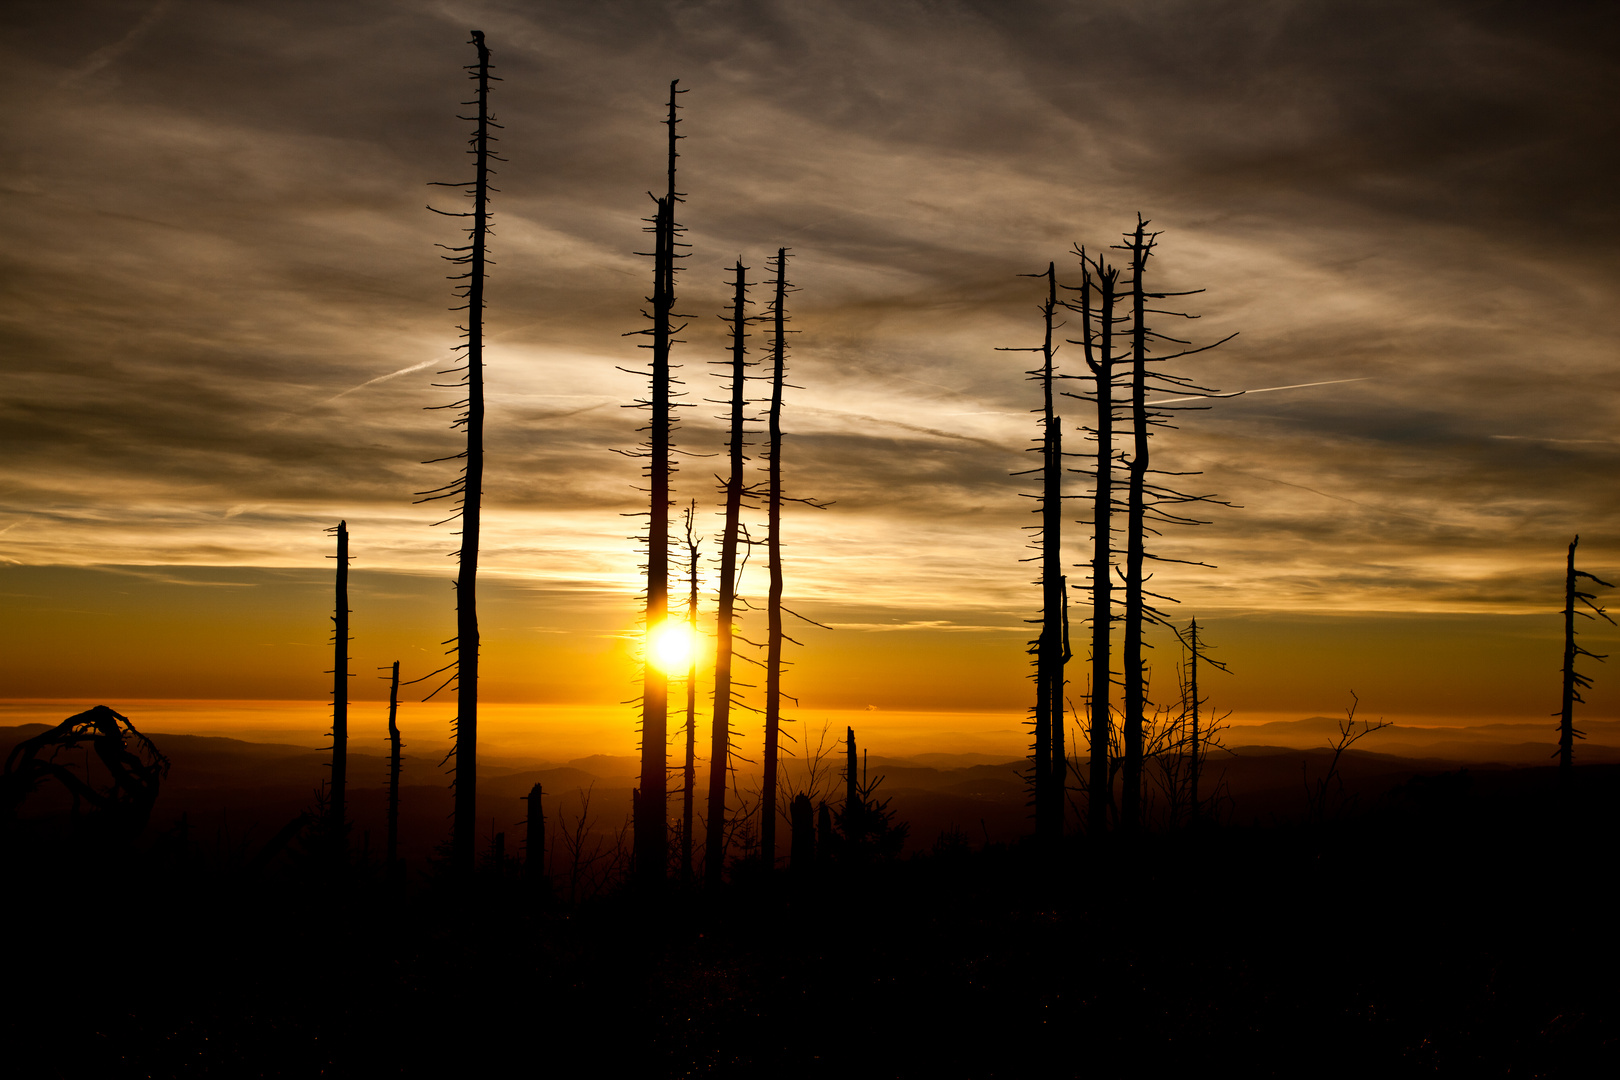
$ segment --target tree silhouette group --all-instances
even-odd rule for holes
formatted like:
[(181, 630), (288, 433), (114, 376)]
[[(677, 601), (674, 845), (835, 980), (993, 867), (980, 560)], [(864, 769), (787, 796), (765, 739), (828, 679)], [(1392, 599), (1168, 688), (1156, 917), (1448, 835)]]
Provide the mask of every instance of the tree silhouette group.
[[(626, 406), (646, 413), (634, 450), (645, 485), (645, 529), (636, 535), (644, 560), (638, 778), (632, 797), (626, 865), (640, 889), (658, 889), (669, 879), (718, 887), (740, 863), (776, 870), (780, 823), (789, 827), (788, 862), (797, 873), (836, 857), (856, 861), (896, 854), (906, 834), (856, 758), (854, 729), (848, 730), (843, 806), (830, 808), (814, 777), (820, 752), (801, 745), (812, 780), (801, 788), (783, 777), (788, 735), (787, 616), (817, 625), (785, 604), (784, 510), (829, 505), (788, 491), (783, 444), (791, 324), (790, 248), (776, 245), (757, 279), (739, 255), (728, 267), (727, 355), (707, 360), (723, 394), (724, 452), (684, 443), (677, 410), (690, 407), (675, 355), (689, 316), (678, 313), (678, 274), (694, 254), (679, 212), (688, 198), (677, 186), (682, 88), (672, 80), (665, 111), (666, 170), (644, 229), (651, 237), (652, 285), (635, 336), (647, 363), (623, 370), (646, 380), (646, 391)], [(1027, 778), (1035, 848), (1050, 855), (1071, 835), (1136, 834), (1159, 822), (1202, 826), (1212, 819), (1219, 795), (1206, 764), (1224, 718), (1210, 711), (1199, 673), (1224, 670), (1197, 618), (1176, 624), (1160, 573), (1176, 565), (1209, 565), (1165, 554), (1157, 544), (1166, 528), (1207, 524), (1202, 508), (1231, 505), (1212, 493), (1183, 489), (1196, 472), (1163, 465), (1154, 442), (1182, 414), (1229, 396), (1169, 366), (1227, 344), (1235, 334), (1201, 345), (1165, 329), (1198, 317), (1164, 304), (1203, 291), (1165, 289), (1152, 270), (1161, 235), (1139, 214), (1118, 242), (1098, 250), (1075, 244), (1066, 271), (1054, 260), (1028, 278), (1039, 280), (1040, 344), (1001, 350), (1038, 354), (1026, 376), (1039, 386), (1037, 466), (1016, 475), (1036, 476), (1030, 561), (1039, 565), (1037, 631), (1028, 644), (1034, 685)], [(463, 395), (443, 405), (465, 447), (426, 464), (457, 463), (451, 481), (415, 495), (421, 504), (448, 500), (458, 533), (454, 636), (446, 641), (448, 664), (402, 683), (398, 660), (389, 671), (386, 880), (400, 884), (401, 687), (443, 677), (426, 697), (454, 689), (452, 815), (444, 865), (459, 879), (477, 867), (479, 672), (478, 571), (484, 471), (486, 286), (497, 123), (489, 108), (494, 66), (482, 32), (472, 31), (470, 178), (437, 184), (465, 195), (471, 209), (430, 211), (465, 222), (464, 242), (444, 246), (463, 322), (447, 388)], [(3, 802), (9, 814), (42, 779), (53, 777), (128, 826), (147, 817), (168, 761), (120, 715), (101, 706), (19, 746), (7, 762)], [(350, 531), (336, 524), (330, 769), (313, 812), (300, 815), (266, 849), (301, 836), (325, 864), (340, 871), (349, 864)], [(1605, 659), (1576, 643), (1576, 616), (1613, 621), (1582, 584), (1609, 585), (1575, 565), (1578, 536), (1568, 546), (1564, 596), (1564, 649), (1556, 758), (1567, 786), (1579, 738), (1573, 711), (1592, 681), (1575, 667), (1579, 658)], [(527, 796), (524, 875), (543, 876), (546, 811), (538, 782)], [(116, 783), (95, 790), (48, 754), (84, 743), (97, 749)], [(712, 593), (713, 645), (708, 740), (700, 740), (698, 639)], [(1352, 707), (1325, 778), (1305, 787), (1318, 818), (1344, 751), (1376, 727), (1357, 727)], [(762, 748), (756, 790), (743, 790), (739, 715), (757, 717)], [(1156, 626), (1176, 640), (1173, 690), (1153, 686), (1149, 631)], [(724, 458), (712, 489), (678, 493), (681, 455)], [(692, 643), (684, 671), (668, 670), (653, 654), (655, 636), (678, 630)], [(558, 834), (572, 854), (571, 894), (580, 877), (590, 796), (583, 794), (574, 832)], [(672, 681), (684, 689), (683, 755), (670, 762)], [(766, 596), (757, 604), (743, 593), (743, 572), (756, 548), (762, 550)], [(706, 572), (700, 514), (713, 494), (720, 523)], [(748, 613), (764, 615), (763, 641), (746, 638), (741, 623)], [(1069, 687), (1077, 650), (1087, 651), (1080, 688)], [(760, 686), (739, 678), (739, 662), (761, 667)], [(699, 747), (707, 742), (707, 789), (699, 784)], [(494, 863), (506, 863), (504, 834), (493, 834)], [(671, 821), (671, 777), (678, 774), (680, 811)], [(1078, 548), (1064, 543), (1070, 522), (1083, 529)], [(757, 312), (750, 291), (763, 285), (769, 296)], [(756, 329), (765, 339), (757, 359), (749, 348)], [(1089, 623), (1089, 633), (1071, 633), (1074, 619)], [(1075, 402), (1065, 431), (1064, 400)]]
[[(1153, 440), (1180, 414), (1228, 396), (1166, 366), (1220, 347), (1235, 334), (1199, 346), (1164, 327), (1197, 316), (1161, 305), (1203, 290), (1169, 290), (1155, 284), (1151, 270), (1160, 236), (1140, 214), (1119, 242), (1096, 252), (1076, 244), (1073, 282), (1051, 261), (1041, 273), (1041, 344), (1008, 350), (1040, 354), (1028, 377), (1040, 385), (1033, 557), (1040, 566), (1038, 632), (1029, 645), (1035, 682), (1028, 777), (1035, 838), (1042, 850), (1056, 851), (1067, 833), (1137, 832), (1147, 826), (1155, 783), (1169, 820), (1207, 820), (1216, 796), (1204, 770), (1211, 747), (1219, 747), (1220, 718), (1205, 711), (1199, 669), (1223, 671), (1197, 621), (1172, 624), (1158, 573), (1175, 564), (1208, 565), (1163, 554), (1154, 544), (1166, 527), (1207, 524), (1196, 508), (1229, 502), (1178, 486), (1197, 473), (1156, 463)], [(815, 809), (805, 793), (785, 792), (780, 780), (787, 661), (782, 546), (784, 506), (825, 504), (785, 493), (782, 450), (788, 346), (789, 249), (777, 246), (757, 283), (740, 257), (730, 265), (729, 356), (716, 360), (726, 434), (712, 582), (714, 631), (707, 791), (697, 797), (697, 651), (704, 582), (698, 496), (687, 494), (680, 541), (673, 527), (679, 456), (698, 450), (678, 443), (685, 390), (674, 355), (689, 316), (677, 313), (678, 272), (693, 255), (679, 212), (687, 197), (677, 186), (683, 88), (670, 84), (665, 116), (666, 171), (646, 226), (654, 277), (637, 336), (648, 355), (645, 367), (625, 370), (646, 379), (646, 392), (629, 405), (647, 414), (635, 450), (645, 483), (643, 651), (639, 701), (640, 777), (632, 796), (631, 877), (646, 888), (669, 878), (719, 884), (735, 853), (768, 869), (778, 865), (778, 818), (788, 824), (794, 853), (813, 849)], [(461, 529), (452, 663), (439, 670), (456, 689), (454, 815), (449, 862), (461, 874), (473, 866), (477, 746), (477, 568), (483, 458), (483, 320), (494, 118), (489, 114), (490, 56), (481, 33), (474, 32), (472, 179), (451, 184), (473, 201), (471, 211), (438, 213), (469, 219), (465, 244), (449, 248), (464, 312), (465, 364), (450, 369), (466, 392), (452, 424), (467, 436), (458, 477), (421, 500), (452, 499)], [(332, 770), (327, 829), (340, 843), (343, 830), (347, 531), (340, 523)], [(1573, 618), (1592, 596), (1578, 591), (1572, 545), (1566, 603), (1566, 660), (1558, 755), (1567, 770), (1574, 738), (1571, 710), (1587, 680), (1575, 670)], [(760, 717), (763, 749), (757, 791), (743, 792), (737, 774), (738, 710)], [(740, 589), (743, 570), (754, 548), (765, 549), (764, 641), (751, 641), (739, 631), (742, 617), (757, 608)], [(853, 760), (838, 831), (851, 851), (876, 821), (872, 792), (856, 784)], [(1149, 628), (1169, 628), (1179, 647), (1174, 696), (1152, 690)], [(652, 654), (655, 635), (681, 625), (695, 646), (684, 673), (668, 671)], [(1072, 610), (1089, 623), (1084, 689), (1077, 709), (1069, 688)], [(671, 680), (685, 682), (684, 757), (671, 766)], [(1070, 501), (1084, 507), (1085, 551), (1073, 554), (1063, 543)], [(1079, 402), (1081, 449), (1067, 449), (1060, 400)], [(747, 701), (737, 662), (763, 667), (761, 701)], [(1082, 569), (1084, 603), (1071, 603), (1070, 567)], [(754, 327), (765, 327), (764, 360), (749, 356)], [(390, 711), (395, 750), (391, 820), (397, 816), (398, 737)], [(680, 814), (670, 821), (671, 776), (679, 773)], [(1059, 353), (1067, 346), (1080, 352), (1079, 370), (1064, 370)], [(671, 587), (684, 575), (684, 614), (672, 608)], [(539, 787), (530, 795), (530, 827), (544, 816)], [(771, 292), (756, 314), (750, 291), (761, 283)], [(1089, 482), (1086, 491), (1065, 492), (1070, 474)], [(748, 450), (757, 442), (762, 463), (754, 472)]]

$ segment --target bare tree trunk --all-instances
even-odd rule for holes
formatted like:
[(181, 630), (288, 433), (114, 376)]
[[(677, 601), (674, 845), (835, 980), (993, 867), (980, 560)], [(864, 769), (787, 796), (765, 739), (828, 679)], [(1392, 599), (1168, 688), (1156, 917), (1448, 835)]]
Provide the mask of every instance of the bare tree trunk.
[[(1561, 783), (1567, 784), (1573, 775), (1572, 766), (1573, 740), (1584, 737), (1584, 733), (1573, 727), (1573, 703), (1585, 703), (1579, 690), (1592, 687), (1590, 679), (1577, 671), (1574, 666), (1577, 658), (1582, 655), (1602, 662), (1608, 657), (1593, 653), (1578, 645), (1575, 640), (1574, 619), (1577, 614), (1590, 619), (1600, 617), (1614, 626), (1614, 621), (1601, 606), (1595, 603), (1595, 594), (1579, 591), (1578, 581), (1583, 578), (1605, 587), (1614, 587), (1591, 573), (1575, 569), (1574, 556), (1580, 539), (1576, 535), (1569, 547), (1566, 578), (1565, 631), (1565, 656), (1560, 716), (1559, 758)], [(1589, 610), (1579, 610), (1577, 604)]]
[(698, 570), (699, 544), (695, 536), (695, 499), (687, 510), (685, 525), (686, 546), (689, 564), (688, 630), (692, 644), (686, 681), (686, 730), (683, 778), (683, 802), (681, 844), (681, 882), (690, 885), (693, 874), (693, 840), (695, 764), (695, 727), (698, 657)]
[(781, 462), (781, 415), (785, 377), (785, 297), (787, 286), (785, 271), (786, 248), (779, 248), (775, 265), (775, 294), (773, 303), (772, 384), (768, 424), (769, 440), (767, 507), (767, 550), (769, 581), (767, 614), (768, 624), (764, 744), (761, 808), (761, 860), (767, 871), (775, 867), (777, 765), (780, 715), (783, 636), (782, 613), (783, 582), (780, 527), (782, 499)]
[[(669, 530), (672, 419), (670, 350), (672, 346), (676, 233), (675, 206), (680, 197), (675, 188), (677, 85), (671, 82), (668, 110), (668, 193), (660, 201), (655, 223), (655, 279), (652, 316), (652, 384), (648, 474), (650, 491), (645, 629), (649, 643), (668, 618)], [(644, 667), (640, 792), (634, 802), (634, 854), (636, 879), (645, 886), (663, 883), (668, 855), (667, 772), (668, 677), (648, 655)]]
[(721, 545), (717, 615), (717, 629), (705, 859), (706, 883), (717, 886), (723, 878), (725, 853), (726, 784), (728, 777), (737, 568), (741, 509), (744, 491), (746, 381), (747, 271), (739, 260), (735, 265), (732, 343), (728, 454), (730, 471), (724, 485), (725, 514)]
[(1067, 656), (1066, 599), (1061, 550), (1062, 514), (1062, 452), (1061, 419), (1055, 414), (1053, 327), (1057, 306), (1055, 265), (1049, 263), (1045, 276), (1049, 292), (1043, 304), (1044, 333), (1041, 368), (1031, 374), (1040, 379), (1043, 391), (1042, 440), (1041, 550), (1042, 630), (1035, 644), (1037, 685), (1034, 712), (1034, 768), (1036, 834), (1042, 845), (1053, 846), (1062, 838), (1067, 765), (1064, 743), (1064, 691)]
[(1562, 678), (1558, 757), (1561, 783), (1567, 783), (1572, 773), (1573, 742), (1577, 734), (1573, 726), (1573, 704), (1580, 696), (1577, 687), (1578, 676), (1575, 666), (1578, 649), (1575, 639), (1575, 627), (1577, 584), (1577, 571), (1575, 567), (1575, 555), (1579, 540), (1577, 535), (1569, 545), (1567, 559), (1564, 616), (1564, 659)]
[(333, 530), (336, 537), (336, 573), (335, 586), (332, 750), (328, 832), (334, 864), (340, 867), (346, 860), (346, 778), (349, 659), (347, 651), (350, 639), (348, 591), (349, 535), (344, 521)]
[(654, 309), (650, 485), (645, 628), (647, 647), (643, 666), (642, 735), (639, 791), (634, 802), (634, 851), (636, 879), (644, 884), (662, 882), (667, 852), (667, 726), (668, 694), (667, 675), (654, 660), (651, 645), (668, 616), (669, 453), (670, 449), (669, 322), (666, 269), (670, 248), (671, 207), (667, 200), (660, 200), (655, 227), (656, 233)]
[(1149, 248), (1140, 219), (1129, 247), (1132, 260), (1131, 410), (1133, 433), (1133, 452), (1128, 464), (1127, 525), (1124, 638), (1122, 652), (1124, 714), (1121, 825), (1127, 833), (1139, 828), (1146, 696), (1143, 636), (1147, 619), (1144, 584), (1146, 481), (1149, 468), (1149, 432), (1146, 400), (1147, 384), (1144, 274)]
[(429, 498), (458, 496), (461, 533), (456, 584), (457, 630), (453, 648), (457, 706), (454, 728), (454, 803), (450, 862), (454, 872), (470, 876), (475, 866), (477, 773), (478, 689), (480, 641), (477, 613), (477, 579), (484, 458), (483, 434), (485, 414), (483, 355), (483, 315), (485, 306), (486, 246), (490, 217), (488, 206), (492, 129), (497, 126), (489, 114), (490, 55), (481, 32), (471, 32), (479, 60), (468, 67), (476, 84), (476, 126), (469, 151), (474, 157), (475, 174), (472, 182), (441, 185), (464, 188), (475, 204), (471, 212), (447, 216), (472, 217), (467, 246), (454, 249), (447, 259), (468, 269), (454, 279), (466, 282), (460, 294), (466, 301), (465, 372), (466, 399), (457, 403), (465, 409), (452, 425), (464, 427), (466, 441), (461, 478)]
[[(1060, 575), (1055, 590), (1059, 605), (1058, 624), (1055, 630), (1059, 659), (1052, 685), (1053, 702), (1052, 707), (1053, 725), (1051, 778), (1053, 791), (1055, 828), (1056, 837), (1060, 840), (1065, 830), (1068, 802), (1068, 784), (1070, 767), (1066, 746), (1066, 665), (1073, 657), (1070, 636), (1067, 583), (1067, 575)], [(1061, 469), (1062, 454), (1060, 434), (1054, 452), (1055, 467)]]
[(1050, 727), (1048, 785), (1045, 834), (1049, 842), (1058, 843), (1063, 834), (1067, 778), (1067, 761), (1065, 745), (1065, 706), (1066, 666), (1071, 657), (1068, 640), (1066, 578), (1062, 572), (1062, 421), (1054, 411), (1053, 318), (1057, 307), (1055, 266), (1049, 263), (1047, 274), (1049, 291), (1045, 306), (1044, 379), (1045, 432), (1043, 474), (1043, 613), (1044, 693)]
[(1079, 253), (1085, 273), (1081, 288), (1082, 338), (1087, 364), (1093, 376), (1096, 413), (1094, 434), (1096, 442), (1093, 501), (1093, 547), (1091, 563), (1092, 625), (1089, 721), (1088, 830), (1099, 836), (1108, 828), (1108, 811), (1112, 799), (1110, 763), (1110, 726), (1112, 610), (1112, 554), (1114, 409), (1113, 394), (1114, 343), (1113, 334), (1117, 276), (1116, 269), (1095, 262), (1097, 327), (1092, 328), (1093, 290), (1091, 270), (1085, 268), (1086, 258), (1083, 249)]
[(402, 744), (400, 731), (397, 724), (399, 677), (399, 661), (394, 661), (391, 668), (388, 725), (390, 745), (386, 845), (386, 880), (393, 884), (398, 877), (398, 827), (400, 796), (400, 778), (402, 763)]

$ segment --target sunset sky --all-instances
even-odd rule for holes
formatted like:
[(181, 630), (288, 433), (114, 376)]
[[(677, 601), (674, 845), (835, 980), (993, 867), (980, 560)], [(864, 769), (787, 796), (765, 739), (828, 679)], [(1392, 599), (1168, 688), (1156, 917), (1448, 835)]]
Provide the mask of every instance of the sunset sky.
[[(1070, 246), (1115, 244), (1140, 212), (1163, 232), (1154, 271), (1162, 288), (1208, 290), (1185, 301), (1198, 342), (1238, 338), (1180, 369), (1226, 392), (1324, 383), (1219, 401), (1156, 440), (1155, 460), (1232, 503), (1203, 528), (1168, 531), (1159, 550), (1218, 568), (1166, 567), (1157, 579), (1233, 667), (1211, 690), (1239, 719), (1338, 713), (1353, 688), (1369, 715), (1536, 720), (1557, 708), (1563, 557), (1579, 532), (1583, 567), (1620, 584), (1620, 245), (1619, 20), (1609, 4), (1242, 2), (373, 2), (12, 0), (0, 13), (5, 128), (0, 201), (0, 591), (5, 604), (1, 697), (118, 703), (151, 698), (319, 700), (328, 685), (330, 527), (345, 518), (353, 536), (356, 695), (378, 697), (371, 669), (400, 658), (409, 677), (436, 668), (453, 627), (452, 534), (411, 494), (446, 482), (456, 443), (431, 383), (457, 338), (437, 243), (457, 243), (454, 224), (423, 209), (455, 200), (425, 183), (465, 175), (467, 30), (484, 30), (501, 78), (492, 99), (502, 136), (490, 277), (484, 634), (489, 700), (603, 710), (635, 695), (637, 462), (611, 452), (635, 447), (639, 313), (652, 278), (642, 226), (663, 173), (662, 103), (672, 77), (683, 85), (682, 216), (692, 247), (679, 284), (688, 402), (677, 444), (698, 456), (722, 449), (712, 362), (723, 359), (727, 267), (740, 256), (763, 279), (767, 253), (792, 248), (794, 342), (784, 465), (791, 491), (835, 504), (787, 514), (787, 603), (808, 617), (787, 685), (807, 709), (1019, 713), (1030, 694), (1023, 645), (1039, 602), (1024, 546), (1037, 388), (1022, 377), (1040, 333), (1038, 270), (1077, 282)], [(716, 531), (715, 459), (683, 458), (676, 492)], [(1620, 658), (1597, 666), (1585, 716), (1620, 716)], [(1163, 697), (1172, 651), (1161, 637), (1154, 670)], [(1076, 564), (1087, 530), (1068, 528)]]

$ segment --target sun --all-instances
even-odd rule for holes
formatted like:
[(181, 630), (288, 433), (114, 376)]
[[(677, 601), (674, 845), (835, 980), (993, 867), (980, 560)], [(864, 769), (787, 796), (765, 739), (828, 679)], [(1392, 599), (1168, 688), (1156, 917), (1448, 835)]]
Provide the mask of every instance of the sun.
[(688, 623), (668, 619), (651, 634), (649, 644), (649, 655), (655, 666), (667, 675), (684, 675), (689, 669), (694, 650), (692, 629)]

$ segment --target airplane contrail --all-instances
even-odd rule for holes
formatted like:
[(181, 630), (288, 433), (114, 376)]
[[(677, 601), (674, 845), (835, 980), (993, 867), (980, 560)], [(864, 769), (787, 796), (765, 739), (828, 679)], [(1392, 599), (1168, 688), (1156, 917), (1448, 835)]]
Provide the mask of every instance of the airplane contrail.
[(399, 376), (426, 368), (455, 357), (445, 357), (426, 360), (410, 366), (373, 378), (350, 388), (326, 400), (325, 404), (329, 404), (360, 390), (375, 384), (390, 380)]
[(73, 86), (93, 76), (117, 60), (139, 43), (174, 5), (174, 0), (157, 0), (122, 38), (91, 53), (80, 65), (69, 72), (60, 82), (63, 87)]
[[(439, 358), (427, 360), (374, 378), (350, 388), (326, 400), (323, 404), (328, 404), (367, 387), (382, 382), (447, 361), (460, 362), (463, 358), (451, 353)], [(494, 342), (540, 323), (538, 319), (527, 323), (505, 329), (496, 334), (486, 334), (486, 343)]]
[(1216, 398), (1243, 396), (1265, 392), (1366, 381), (1373, 377), (1359, 377), (1349, 379), (1329, 380), (1299, 384), (1246, 390), (1231, 394), (1198, 395), (1145, 402), (1148, 405), (1159, 405)]

